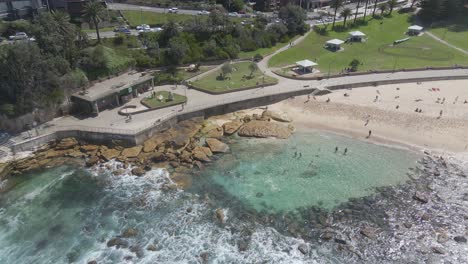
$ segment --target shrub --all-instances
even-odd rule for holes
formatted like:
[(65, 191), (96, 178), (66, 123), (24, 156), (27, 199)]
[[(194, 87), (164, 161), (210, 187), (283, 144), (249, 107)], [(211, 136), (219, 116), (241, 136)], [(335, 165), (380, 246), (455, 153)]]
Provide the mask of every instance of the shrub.
[(253, 60), (256, 62), (258, 62), (262, 60), (263, 58), (264, 57), (260, 54), (258, 53), (254, 55)]

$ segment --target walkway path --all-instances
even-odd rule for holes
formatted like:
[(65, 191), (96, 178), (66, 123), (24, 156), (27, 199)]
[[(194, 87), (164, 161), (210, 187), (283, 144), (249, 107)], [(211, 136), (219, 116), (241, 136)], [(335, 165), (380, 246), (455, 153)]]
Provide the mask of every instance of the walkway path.
[(447, 46), (457, 50), (467, 55), (468, 55), (468, 51), (467, 51), (463, 49), (453, 45), (442, 39), (436, 36), (430, 32), (428, 31), (423, 32), (435, 40)]

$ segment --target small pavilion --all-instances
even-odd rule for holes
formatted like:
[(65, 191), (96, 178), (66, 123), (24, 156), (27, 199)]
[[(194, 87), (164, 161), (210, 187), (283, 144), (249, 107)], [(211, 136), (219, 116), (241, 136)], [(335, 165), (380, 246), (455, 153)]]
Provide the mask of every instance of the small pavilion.
[(418, 25), (413, 25), (409, 27), (408, 28), (408, 35), (419, 35), (422, 31), (423, 29), (424, 28)]
[(303, 72), (301, 73), (313, 72), (313, 67), (317, 65), (319, 65), (318, 64), (312, 61), (305, 59), (307, 60), (297, 61), (296, 64), (299, 68), (299, 71)]
[(342, 44), (345, 42), (339, 39), (333, 39), (328, 41), (327, 41), (325, 45), (326, 47), (327, 48), (334, 51), (337, 51), (341, 49), (341, 44)]
[(366, 36), (363, 32), (359, 31), (351, 31), (353, 32), (349, 32), (349, 37), (350, 35), (349, 39), (350, 41), (359, 42), (363, 42), (361, 41), (365, 40), (365, 36)]

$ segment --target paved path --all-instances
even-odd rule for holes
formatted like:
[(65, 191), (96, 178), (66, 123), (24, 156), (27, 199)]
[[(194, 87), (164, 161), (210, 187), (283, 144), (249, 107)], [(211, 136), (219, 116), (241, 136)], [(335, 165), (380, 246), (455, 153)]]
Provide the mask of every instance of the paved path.
[(457, 50), (467, 55), (468, 55), (468, 51), (467, 51), (463, 49), (453, 45), (442, 39), (436, 36), (430, 32), (428, 31), (423, 32), (426, 34), (437, 41), (447, 46)]

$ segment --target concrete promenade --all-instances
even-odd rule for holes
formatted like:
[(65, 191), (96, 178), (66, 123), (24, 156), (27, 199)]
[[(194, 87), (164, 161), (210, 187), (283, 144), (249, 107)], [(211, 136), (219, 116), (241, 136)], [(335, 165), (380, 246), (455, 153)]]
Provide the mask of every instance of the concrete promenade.
[[(289, 45), (278, 50), (274, 53), (266, 57), (258, 64), (261, 71), (268, 75), (276, 77), (280, 81), (276, 85), (217, 95), (213, 95), (190, 89), (183, 85), (170, 85), (155, 87), (155, 90), (170, 90), (188, 97), (188, 102), (184, 105), (180, 105), (133, 115), (130, 121), (124, 116), (118, 114), (119, 108), (101, 111), (99, 116), (80, 119), (71, 116), (61, 117), (46, 123), (13, 139), (16, 145), (21, 144), (21, 142), (34, 140), (34, 138), (47, 136), (59, 131), (66, 131), (71, 130), (112, 135), (135, 135), (162, 123), (175, 117), (214, 108), (214, 107), (247, 101), (251, 99), (261, 99), (267, 97), (271, 100), (276, 97), (281, 99), (285, 95), (291, 96), (295, 94), (302, 94), (311, 93), (317, 90), (334, 89), (339, 89), (391, 83), (414, 82), (419, 82), (435, 80), (468, 79), (468, 69), (429, 70), (406, 72), (382, 73), (371, 73), (364, 75), (346, 76), (329, 79), (315, 80), (296, 80), (278, 76), (271, 72), (267, 65), (270, 58), (283, 50), (288, 49)], [(143, 96), (135, 98), (125, 105), (138, 105)], [(293, 41), (297, 44), (305, 38), (307, 34)], [(220, 67), (216, 67), (210, 71), (194, 78), (195, 79), (218, 69)]]

